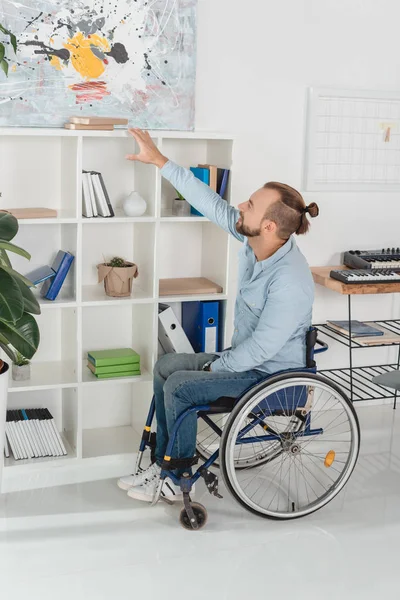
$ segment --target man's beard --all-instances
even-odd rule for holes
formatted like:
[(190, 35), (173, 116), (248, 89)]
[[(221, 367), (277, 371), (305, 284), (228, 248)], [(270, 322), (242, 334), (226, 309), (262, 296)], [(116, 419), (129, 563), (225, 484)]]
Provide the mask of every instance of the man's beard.
[(261, 232), (261, 228), (260, 227), (256, 229), (252, 229), (246, 226), (244, 223), (243, 217), (241, 215), (241, 223), (237, 222), (236, 225), (236, 230), (238, 233), (243, 235), (247, 237), (255, 237), (260, 236)]

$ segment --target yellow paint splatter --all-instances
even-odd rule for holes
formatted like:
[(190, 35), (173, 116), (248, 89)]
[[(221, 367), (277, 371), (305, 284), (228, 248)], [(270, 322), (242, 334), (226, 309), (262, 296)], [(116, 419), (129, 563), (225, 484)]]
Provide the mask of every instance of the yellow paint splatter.
[(54, 41), (54, 38), (50, 38), (49, 42), (50, 40), (50, 44), (51, 42), (53, 45)]
[(101, 59), (94, 54), (91, 47), (94, 46), (100, 49), (104, 52), (110, 52), (109, 42), (105, 38), (93, 33), (90, 37), (85, 38), (82, 32), (78, 32), (74, 37), (68, 40), (64, 47), (70, 51), (71, 55), (71, 62), (76, 71), (82, 76), (88, 79), (95, 79), (101, 76), (105, 69), (105, 65)]
[(50, 64), (57, 70), (60, 71), (62, 70), (62, 65), (59, 58), (60, 57), (52, 56), (50, 60)]
[(12, 72), (16, 72), (17, 68), (16, 70), (16, 65), (14, 65), (16, 64), (12, 65), (11, 70)]

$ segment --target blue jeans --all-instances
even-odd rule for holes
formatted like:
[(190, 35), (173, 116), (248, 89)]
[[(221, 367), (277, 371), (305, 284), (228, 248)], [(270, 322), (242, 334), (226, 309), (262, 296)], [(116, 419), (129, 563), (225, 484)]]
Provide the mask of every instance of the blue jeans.
[[(156, 457), (158, 464), (162, 463), (166, 450), (169, 436), (178, 417), (187, 409), (195, 406), (214, 402), (221, 396), (237, 397), (264, 378), (265, 374), (255, 370), (237, 373), (229, 372), (221, 372), (215, 373), (202, 371), (203, 364), (218, 357), (212, 354), (203, 353), (193, 354), (178, 354), (172, 353), (161, 356), (154, 367), (154, 389), (157, 425), (157, 432)], [(197, 428), (197, 416), (195, 412), (185, 418), (179, 429), (172, 453), (172, 458), (191, 458), (195, 455)]]

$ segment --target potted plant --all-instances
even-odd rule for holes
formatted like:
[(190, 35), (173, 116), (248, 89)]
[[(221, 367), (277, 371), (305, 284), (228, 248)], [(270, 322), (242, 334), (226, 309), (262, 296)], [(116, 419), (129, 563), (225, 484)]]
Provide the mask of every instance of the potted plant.
[(14, 356), (12, 367), (12, 379), (16, 381), (25, 381), (30, 379), (30, 361), (19, 352), (17, 350), (13, 350)]
[[(12, 362), (16, 358), (11, 346), (28, 359), (32, 358), (39, 346), (40, 336), (37, 323), (33, 315), (40, 314), (40, 306), (30, 288), (33, 284), (12, 268), (7, 252), (14, 252), (30, 260), (30, 254), (21, 248), (11, 243), (18, 231), (19, 226), (17, 218), (6, 212), (0, 212), (0, 347)], [(9, 366), (4, 360), (0, 359), (0, 448), (4, 448), (4, 436), (7, 401)], [(1, 479), (2, 461), (0, 459), (0, 485)]]
[[(7, 60), (8, 60), (5, 54), (5, 48), (4, 44), (0, 41), (0, 66), (4, 72), (7, 77), (9, 68)], [(15, 35), (8, 30), (0, 23), (0, 32), (8, 36), (9, 36), (11, 44), (13, 48), (15, 55), (17, 51), (17, 44)]]
[(180, 193), (176, 190), (175, 190), (177, 194), (177, 197), (173, 199), (172, 210), (172, 214), (175, 216), (190, 216), (190, 205)]
[(135, 263), (126, 261), (119, 257), (114, 257), (108, 262), (97, 265), (98, 273), (98, 281), (100, 284), (103, 280), (106, 294), (113, 297), (125, 297), (131, 295), (133, 279), (138, 276), (138, 269)]

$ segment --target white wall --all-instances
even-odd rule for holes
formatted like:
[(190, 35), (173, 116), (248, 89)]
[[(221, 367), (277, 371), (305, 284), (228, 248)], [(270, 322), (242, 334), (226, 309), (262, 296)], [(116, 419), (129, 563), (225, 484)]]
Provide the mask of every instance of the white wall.
[[(233, 203), (242, 202), (253, 191), (269, 180), (283, 181), (302, 191), (303, 145), (305, 125), (306, 89), (310, 86), (330, 86), (385, 90), (400, 90), (399, 33), (400, 5), (397, 0), (204, 0), (198, 0), (198, 52), (196, 128), (227, 131), (237, 134)], [(304, 238), (296, 238), (311, 265), (340, 264), (340, 253), (347, 249), (400, 246), (400, 199), (396, 193), (377, 193), (304, 193), (306, 202), (317, 201), (320, 207), (320, 217), (312, 221), (312, 231)], [(395, 297), (389, 295), (354, 299), (354, 318), (380, 318), (400, 315), (400, 305)], [(345, 317), (347, 305), (345, 297), (318, 289), (314, 311), (314, 320)], [(376, 351), (368, 351), (368, 361)]]

